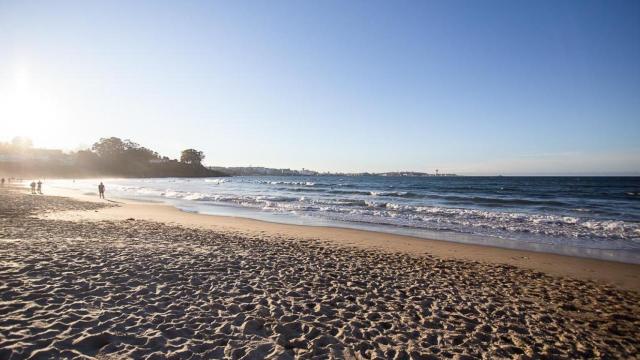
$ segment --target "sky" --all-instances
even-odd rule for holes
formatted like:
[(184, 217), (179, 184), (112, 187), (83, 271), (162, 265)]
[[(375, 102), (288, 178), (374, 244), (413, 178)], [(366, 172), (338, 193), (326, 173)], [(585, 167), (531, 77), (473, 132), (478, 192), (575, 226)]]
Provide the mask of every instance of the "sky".
[(436, 171), (483, 175), (508, 174), (640, 174), (640, 1), (622, 1), (280, 1), (0, 1), (0, 141), (8, 141), (15, 136), (30, 136), (35, 146), (71, 150), (87, 147), (102, 137), (116, 136), (134, 141), (170, 157), (177, 157), (184, 148), (195, 148), (206, 153), (205, 164), (223, 166), (260, 166), (328, 171)]

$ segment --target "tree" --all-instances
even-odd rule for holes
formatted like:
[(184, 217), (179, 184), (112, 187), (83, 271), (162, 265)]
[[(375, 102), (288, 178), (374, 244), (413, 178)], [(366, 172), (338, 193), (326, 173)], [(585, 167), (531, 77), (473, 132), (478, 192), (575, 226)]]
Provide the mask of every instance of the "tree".
[(127, 161), (147, 161), (159, 158), (159, 154), (154, 151), (144, 147), (139, 146), (137, 147), (128, 148), (125, 152)]
[(99, 158), (97, 154), (93, 152), (88, 149), (84, 150), (80, 150), (75, 153), (75, 165), (82, 171), (92, 171), (100, 167), (98, 165), (99, 163)]
[(95, 151), (98, 156), (102, 158), (113, 158), (124, 153), (127, 148), (127, 143), (123, 142), (120, 138), (114, 137), (108, 138), (102, 138), (92, 146), (92, 150)]
[(203, 160), (204, 160), (205, 156), (203, 152), (193, 149), (187, 149), (182, 151), (180, 161), (189, 164), (196, 164), (200, 165)]

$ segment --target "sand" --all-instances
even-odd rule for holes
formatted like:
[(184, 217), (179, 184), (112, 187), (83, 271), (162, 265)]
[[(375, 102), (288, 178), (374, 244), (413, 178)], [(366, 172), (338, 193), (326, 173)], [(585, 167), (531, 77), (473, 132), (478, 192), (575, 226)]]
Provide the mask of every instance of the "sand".
[[(563, 275), (563, 265), (548, 273), (496, 261), (504, 254), (533, 257), (534, 253), (435, 242), (420, 251), (411, 238), (380, 235), (379, 240), (357, 240), (372, 237), (366, 232), (323, 232), (324, 228), (282, 227), (270, 228), (268, 223), (253, 222), (248, 229), (244, 221), (198, 225), (197, 214), (181, 225), (152, 221), (137, 206), (150, 208), (155, 205), (99, 203), (61, 197), (26, 195), (23, 190), (0, 188), (0, 359), (45, 358), (186, 358), (280, 359), (371, 358), (411, 359), (450, 358), (635, 358), (639, 352), (640, 296), (632, 280), (616, 278), (638, 274), (636, 266), (581, 259), (575, 260), (582, 266), (619, 266), (606, 277), (588, 276), (589, 270), (575, 276)], [(455, 254), (484, 248), (486, 260)], [(156, 211), (171, 214), (170, 209), (157, 205)], [(450, 253), (440, 248), (449, 245), (459, 250)], [(391, 245), (401, 239), (403, 245)]]
[(78, 191), (62, 189), (51, 189), (55, 195), (73, 198), (82, 201), (113, 205), (96, 212), (77, 211), (73, 209), (48, 214), (45, 218), (64, 220), (89, 221), (138, 219), (201, 229), (239, 233), (246, 236), (259, 236), (267, 240), (273, 237), (316, 240), (331, 242), (336, 244), (392, 252), (401, 252), (413, 255), (429, 254), (442, 259), (464, 260), (503, 265), (510, 265), (554, 275), (598, 282), (640, 292), (640, 265), (536, 252), (435, 240), (369, 231), (329, 227), (289, 225), (235, 217), (205, 215), (181, 211), (171, 206), (161, 203), (155, 203), (116, 198), (99, 200), (96, 194), (84, 194)]

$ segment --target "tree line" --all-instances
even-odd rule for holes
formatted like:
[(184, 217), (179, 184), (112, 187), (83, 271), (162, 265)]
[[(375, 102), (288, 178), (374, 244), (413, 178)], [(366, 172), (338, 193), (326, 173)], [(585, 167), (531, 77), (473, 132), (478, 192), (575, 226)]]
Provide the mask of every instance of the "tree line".
[(7, 176), (40, 176), (74, 178), (79, 177), (107, 176), (122, 177), (199, 177), (226, 176), (218, 171), (211, 170), (201, 165), (205, 157), (204, 152), (193, 149), (186, 149), (182, 151), (179, 160), (160, 155), (155, 151), (140, 145), (128, 139), (123, 140), (117, 137), (102, 138), (88, 149), (66, 153), (60, 150), (40, 149), (31, 147), (31, 142), (23, 138), (15, 138), (11, 143), (0, 143), (0, 173)]

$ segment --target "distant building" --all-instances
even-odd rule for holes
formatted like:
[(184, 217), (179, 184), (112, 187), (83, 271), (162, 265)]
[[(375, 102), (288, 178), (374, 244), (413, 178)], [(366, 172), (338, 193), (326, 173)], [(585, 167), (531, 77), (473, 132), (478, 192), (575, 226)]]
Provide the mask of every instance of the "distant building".
[[(427, 173), (411, 171), (388, 172), (380, 173), (370, 173), (366, 172), (358, 173), (340, 173), (324, 172), (322, 173), (304, 168), (300, 170), (282, 169), (248, 166), (250, 167), (209, 167), (210, 170), (220, 171), (232, 176), (392, 176), (415, 177), (421, 177), (436, 176), (436, 175)], [(457, 176), (454, 174), (441, 174), (438, 169), (437, 176)]]

